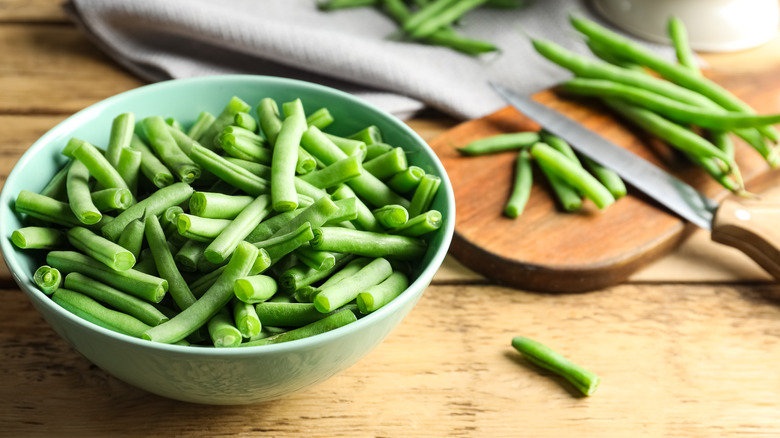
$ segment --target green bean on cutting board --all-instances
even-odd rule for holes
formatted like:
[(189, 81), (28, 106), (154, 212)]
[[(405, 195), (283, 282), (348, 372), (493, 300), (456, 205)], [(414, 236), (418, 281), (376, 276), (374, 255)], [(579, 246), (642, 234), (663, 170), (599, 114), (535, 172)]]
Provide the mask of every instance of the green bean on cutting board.
[[(191, 120), (152, 114), (137, 121), (131, 112), (115, 117), (105, 150), (99, 143), (75, 138), (69, 140), (62, 153), (69, 159), (41, 193), (21, 189), (14, 204), (16, 211), (43, 223), (16, 229), (9, 237), (17, 249), (45, 251), (45, 262), (32, 275), (37, 286), (62, 308), (104, 328), (155, 342), (225, 347), (265, 345), (308, 337), (354, 322), (360, 315), (358, 301), (366, 313), (380, 308), (405, 290), (410, 278), (393, 268), (398, 260), (419, 261), (426, 251), (429, 234), (439, 229), (444, 217), (430, 208), (442, 179), (406, 162), (406, 152), (400, 147), (383, 143), (384, 135), (372, 124), (345, 136), (323, 131), (339, 125), (326, 106), (307, 116), (300, 98), (284, 101), (281, 113), (275, 100), (263, 97), (257, 104), (257, 118), (248, 112), (250, 105), (234, 95), (216, 117), (205, 110)], [(365, 160), (368, 144), (374, 146), (372, 160)], [(409, 207), (420, 211), (409, 220)]]

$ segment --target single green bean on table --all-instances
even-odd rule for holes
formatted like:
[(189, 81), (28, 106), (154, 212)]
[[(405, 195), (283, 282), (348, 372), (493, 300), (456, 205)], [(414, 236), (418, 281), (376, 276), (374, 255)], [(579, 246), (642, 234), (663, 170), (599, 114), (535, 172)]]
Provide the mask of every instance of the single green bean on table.
[(504, 209), (504, 213), (511, 218), (516, 218), (521, 215), (530, 196), (533, 181), (531, 160), (530, 153), (526, 150), (522, 150), (517, 153), (515, 165), (515, 174), (510, 197)]
[(365, 314), (373, 312), (387, 304), (403, 292), (409, 286), (408, 278), (404, 273), (397, 271), (393, 271), (391, 275), (379, 284), (367, 288), (358, 294), (356, 300), (358, 308), (361, 313)]
[(63, 287), (66, 289), (81, 293), (99, 302), (107, 304), (116, 310), (130, 315), (151, 326), (156, 326), (170, 319), (152, 304), (137, 297), (121, 291), (114, 288), (83, 274), (76, 272), (71, 272), (64, 278)]
[(74, 247), (110, 268), (117, 271), (125, 271), (131, 269), (135, 264), (135, 257), (132, 252), (117, 244), (82, 227), (73, 227), (68, 230), (66, 234), (70, 244)]
[(153, 215), (148, 215), (145, 220), (145, 227), (144, 234), (152, 254), (159, 277), (165, 279), (168, 283), (168, 293), (177, 305), (179, 309), (185, 309), (193, 304), (196, 300), (189, 287), (179, 271), (165, 237), (164, 233), (157, 217)]
[(568, 359), (545, 345), (538, 342), (521, 336), (513, 337), (511, 345), (521, 353), (524, 358), (533, 364), (559, 375), (563, 377), (584, 395), (589, 396), (595, 392), (600, 383), (600, 379), (597, 375), (574, 363)]
[(306, 325), (302, 327), (264, 338), (255, 341), (243, 342), (240, 347), (245, 347), (274, 344), (296, 340), (317, 335), (336, 329), (357, 321), (357, 318), (352, 310), (348, 309), (344, 309), (329, 315), (324, 318)]
[(408, 168), (408, 164), (405, 151), (402, 148), (398, 147), (381, 155), (363, 163), (363, 168), (381, 180), (385, 180), (400, 172), (402, 172)]
[(106, 150), (105, 156), (107, 161), (113, 166), (118, 169), (121, 151), (129, 146), (131, 142), (135, 127), (135, 115), (132, 113), (123, 113), (113, 119), (109, 140)]
[(17, 247), (21, 249), (56, 249), (67, 245), (67, 239), (62, 231), (56, 228), (36, 226), (30, 226), (17, 229), (12, 232), (11, 239), (12, 243)]
[(335, 227), (322, 227), (314, 230), (314, 236), (310, 243), (313, 249), (338, 252), (343, 252), (370, 257), (390, 257), (404, 260), (417, 259), (423, 255), (427, 247), (426, 243), (421, 239), (405, 236), (393, 235)]
[(62, 276), (59, 270), (47, 265), (42, 265), (34, 272), (33, 279), (34, 283), (47, 295), (53, 294), (60, 286), (62, 282)]
[(65, 289), (59, 288), (52, 296), (52, 300), (59, 305), (70, 312), (88, 321), (107, 329), (132, 336), (140, 338), (144, 332), (151, 327), (138, 319), (125, 313), (110, 309), (102, 305), (93, 299), (83, 294)]
[(130, 222), (126, 228), (122, 231), (117, 241), (118, 245), (126, 249), (132, 253), (136, 260), (140, 257), (140, 253), (144, 242), (145, 218), (136, 219)]
[(507, 133), (494, 135), (472, 141), (463, 147), (457, 148), (458, 152), (462, 154), (472, 156), (489, 154), (528, 148), (541, 140), (537, 132), (518, 132), (516, 133)]
[(162, 188), (173, 184), (174, 180), (173, 175), (169, 169), (157, 158), (150, 148), (139, 136), (134, 134), (131, 140), (130, 149), (141, 153), (141, 162), (140, 169), (142, 174), (158, 188)]
[(85, 165), (79, 160), (74, 160), (70, 166), (67, 178), (67, 188), (68, 202), (71, 209), (81, 223), (89, 225), (98, 223), (102, 219), (102, 214), (100, 210), (94, 203), (92, 199), (89, 183), (90, 176), (89, 171)]
[(231, 314), (224, 308), (218, 311), (207, 323), (207, 326), (210, 338), (214, 346), (219, 348), (226, 347), (238, 347), (241, 343), (242, 339), (242, 335), (240, 331), (236, 326)]

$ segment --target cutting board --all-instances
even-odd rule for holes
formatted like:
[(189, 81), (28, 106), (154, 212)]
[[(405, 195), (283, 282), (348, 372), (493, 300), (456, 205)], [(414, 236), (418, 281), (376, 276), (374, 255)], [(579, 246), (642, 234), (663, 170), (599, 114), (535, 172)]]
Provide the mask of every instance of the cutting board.
[[(581, 211), (570, 213), (559, 208), (543, 176), (535, 169), (533, 188), (527, 205), (521, 217), (512, 220), (502, 214), (513, 183), (515, 153), (505, 153), (475, 157), (463, 157), (454, 149), (477, 139), (503, 133), (539, 130), (540, 126), (513, 108), (507, 107), (483, 118), (462, 123), (441, 135), (431, 143), (447, 171), (453, 186), (456, 204), (456, 225), (450, 253), (464, 265), (499, 283), (527, 290), (547, 292), (583, 292), (595, 290), (619, 283), (636, 271), (673, 250), (693, 230), (692, 226), (630, 186), (628, 195), (603, 211), (587, 200)], [(677, 152), (662, 142), (633, 127), (594, 100), (565, 96), (554, 88), (534, 94), (534, 99), (571, 117), (608, 139), (665, 169), (710, 197), (719, 200), (731, 195), (704, 172), (689, 163)], [(715, 72), (704, 72), (707, 76), (726, 87), (761, 113), (780, 112), (780, 66), (748, 76), (719, 75)], [(759, 154), (735, 137), (737, 161), (750, 191), (760, 191), (775, 184), (780, 177), (780, 171), (771, 169)]]

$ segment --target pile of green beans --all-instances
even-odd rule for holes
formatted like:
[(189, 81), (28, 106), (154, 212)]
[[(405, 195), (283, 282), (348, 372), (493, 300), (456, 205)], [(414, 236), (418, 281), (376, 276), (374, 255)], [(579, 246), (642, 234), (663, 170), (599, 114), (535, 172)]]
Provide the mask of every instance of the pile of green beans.
[(703, 76), (695, 61), (695, 56), (689, 46), (686, 29), (680, 19), (673, 17), (668, 20), (668, 35), (676, 54), (677, 62), (667, 60), (624, 37), (584, 18), (572, 17), (571, 22), (574, 28), (585, 36), (587, 44), (597, 59), (575, 54), (549, 41), (534, 40), (533, 45), (538, 53), (554, 63), (571, 71), (576, 76), (562, 85), (561, 90), (574, 95), (597, 98), (620, 116), (677, 149), (694, 164), (699, 166), (724, 187), (734, 193), (742, 195), (746, 193), (738, 166), (735, 161), (733, 136), (739, 137), (760, 154), (772, 168), (780, 165), (780, 154), (776, 145), (779, 135), (773, 125), (780, 122), (780, 114), (757, 115), (753, 109), (716, 83)]
[(604, 209), (626, 194), (626, 187), (621, 178), (613, 171), (604, 167), (592, 160), (578, 156), (566, 141), (545, 131), (537, 132), (504, 133), (475, 140), (462, 147), (457, 148), (458, 152), (465, 156), (476, 156), (500, 153), (512, 153), (516, 155), (515, 161), (514, 178), (510, 195), (505, 205), (504, 214), (513, 219), (521, 215), (531, 194), (533, 182), (533, 172), (532, 163), (536, 163), (550, 186), (563, 211), (577, 211), (583, 207), (583, 198), (589, 199), (600, 209)]
[(137, 120), (132, 112), (116, 116), (105, 148), (75, 137), (62, 150), (69, 160), (40, 193), (21, 190), (14, 207), (25, 223), (9, 237), (17, 249), (40, 252), (41, 263), (32, 278), (36, 286), (62, 308), (106, 329), (155, 342), (224, 347), (264, 345), (290, 341), (336, 329), (386, 305), (405, 290), (419, 270), (430, 236), (442, 226), (442, 213), (431, 208), (442, 179), (408, 163), (405, 149), (386, 143), (382, 131), (374, 125), (347, 134), (326, 108), (306, 109), (301, 99), (280, 103), (264, 97), (254, 108), (238, 97), (231, 98), (219, 114), (200, 113), (190, 125), (161, 114)]
[(514, 9), (523, 7), (528, 3), (524, 0), (338, 0), (326, 0), (318, 3), (319, 10), (328, 11), (361, 7), (373, 7), (387, 15), (397, 23), (399, 28), (392, 38), (401, 39), (448, 48), (472, 56), (499, 51), (498, 47), (489, 42), (470, 38), (460, 35), (455, 29), (455, 25), (470, 11), (482, 6), (505, 9)]

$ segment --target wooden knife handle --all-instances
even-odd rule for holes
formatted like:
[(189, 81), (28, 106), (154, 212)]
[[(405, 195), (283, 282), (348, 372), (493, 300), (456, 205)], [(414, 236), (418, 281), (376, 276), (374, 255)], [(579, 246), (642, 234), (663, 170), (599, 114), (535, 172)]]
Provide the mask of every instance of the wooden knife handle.
[(737, 248), (755, 261), (776, 279), (780, 280), (780, 204), (764, 204), (758, 203), (747, 205), (724, 199), (717, 211), (712, 226), (711, 240)]

